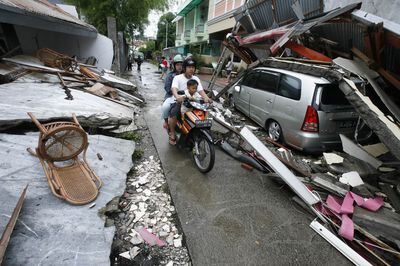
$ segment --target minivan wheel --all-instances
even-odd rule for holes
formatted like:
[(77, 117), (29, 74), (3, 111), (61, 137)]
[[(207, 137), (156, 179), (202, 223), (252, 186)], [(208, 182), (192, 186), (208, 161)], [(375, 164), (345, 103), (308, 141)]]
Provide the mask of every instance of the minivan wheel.
[(273, 140), (274, 141), (280, 141), (282, 138), (282, 130), (278, 122), (271, 120), (268, 124), (267, 130), (269, 138)]

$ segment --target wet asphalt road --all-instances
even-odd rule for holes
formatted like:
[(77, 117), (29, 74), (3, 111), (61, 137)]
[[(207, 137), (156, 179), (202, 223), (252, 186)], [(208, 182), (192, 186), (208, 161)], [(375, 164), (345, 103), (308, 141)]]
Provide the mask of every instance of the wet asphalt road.
[[(194, 265), (345, 265), (350, 264), (347, 260), (309, 227), (312, 218), (291, 201), (292, 192), (255, 171), (250, 172), (242, 168), (239, 162), (229, 157), (217, 148), (216, 153), (216, 162), (213, 170), (205, 175), (200, 173), (196, 168), (188, 152), (173, 147), (168, 144), (168, 137), (162, 126), (160, 112), (164, 94), (163, 83), (156, 72), (157, 67), (148, 63), (143, 63), (141, 75), (142, 87), (139, 91), (145, 97), (147, 104), (143, 111), (147, 123), (163, 166), (173, 200), (185, 235), (188, 248)], [(133, 71), (134, 76), (138, 79), (138, 73)]]

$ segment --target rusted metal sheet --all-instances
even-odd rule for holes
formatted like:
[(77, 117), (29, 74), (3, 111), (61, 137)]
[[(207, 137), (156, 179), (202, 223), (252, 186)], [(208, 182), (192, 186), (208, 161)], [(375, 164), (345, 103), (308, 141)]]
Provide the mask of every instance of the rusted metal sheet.
[[(246, 21), (244, 14), (245, 10), (248, 10), (252, 20), (258, 29), (264, 30), (269, 29), (275, 25), (284, 25), (297, 20), (296, 16), (292, 9), (292, 1), (282, 0), (250, 0), (235, 12), (235, 19), (240, 22), (245, 29), (249, 32), (252, 32), (250, 25)], [(303, 13), (306, 18), (321, 14), (323, 7), (323, 3), (319, 0), (300, 0), (300, 4), (302, 8)]]

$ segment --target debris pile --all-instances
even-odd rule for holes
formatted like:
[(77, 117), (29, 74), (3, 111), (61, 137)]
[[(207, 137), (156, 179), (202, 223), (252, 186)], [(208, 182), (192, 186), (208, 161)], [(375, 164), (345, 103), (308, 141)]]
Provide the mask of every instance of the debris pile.
[[(281, 183), (287, 183), (297, 195), (292, 199), (332, 228), (326, 232), (335, 233), (328, 237), (328, 242), (335, 238), (343, 243), (335, 246), (343, 253), (342, 246), (358, 251), (353, 254), (358, 262), (391, 264), (398, 260), (400, 255), (399, 238), (397, 232), (400, 227), (400, 186), (398, 164), (397, 160), (382, 143), (364, 146), (358, 145), (341, 135), (344, 151), (327, 152), (320, 156), (306, 155), (290, 149), (268, 139), (260, 131), (256, 132), (258, 137), (251, 132), (246, 125), (241, 129), (230, 124), (217, 111), (213, 113), (214, 120), (225, 127), (230, 129), (230, 134), (225, 134), (217, 140), (218, 145), (231, 156), (257, 169), (267, 173), (267, 176)], [(310, 226), (314, 228), (324, 227), (316, 220)], [(254, 126), (248, 126), (254, 130)]]
[(51, 121), (62, 118), (68, 118), (74, 111), (84, 127), (100, 128), (118, 133), (136, 129), (133, 114), (140, 111), (138, 107), (144, 103), (143, 99), (137, 92), (136, 86), (129, 81), (115, 76), (108, 70), (78, 62), (74, 59), (49, 49), (42, 49), (37, 52), (37, 57), (22, 55), (18, 55), (11, 58), (2, 58), (0, 65), (0, 80), (1, 96), (4, 100), (0, 106), (3, 115), (0, 121), (0, 129), (5, 131), (29, 122), (26, 116), (26, 112), (33, 112), (40, 120)]
[(152, 258), (159, 259), (159, 263), (164, 265), (172, 262), (175, 265), (188, 265), (189, 261), (189, 257), (187, 249), (183, 245), (184, 239), (177, 223), (177, 216), (175, 208), (172, 204), (168, 191), (165, 178), (159, 160), (154, 158), (154, 156), (150, 156), (147, 160), (142, 161), (139, 165), (135, 166), (133, 175), (129, 176), (127, 183), (127, 188), (120, 202), (120, 208), (123, 212), (120, 220), (116, 222), (119, 232), (116, 234), (123, 238), (125, 251), (119, 254), (119, 256), (132, 261), (140, 260), (145, 261)]

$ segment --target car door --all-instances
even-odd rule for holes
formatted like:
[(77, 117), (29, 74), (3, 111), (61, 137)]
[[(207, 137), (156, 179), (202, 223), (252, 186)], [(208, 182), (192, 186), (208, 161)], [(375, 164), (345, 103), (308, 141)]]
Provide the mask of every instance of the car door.
[(239, 92), (235, 91), (235, 104), (236, 108), (240, 110), (242, 112), (247, 116), (249, 116), (249, 107), (251, 96), (251, 91), (252, 91), (255, 84), (258, 76), (258, 72), (257, 71), (253, 71), (249, 73), (243, 78), (243, 80), (239, 86), (240, 87), (240, 91)]
[(265, 70), (260, 70), (254, 87), (251, 91), (250, 108), (250, 112), (249, 117), (262, 126), (264, 126), (264, 122), (270, 115), (273, 109), (276, 93), (277, 86), (279, 79), (279, 73), (274, 72)]

